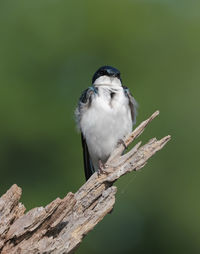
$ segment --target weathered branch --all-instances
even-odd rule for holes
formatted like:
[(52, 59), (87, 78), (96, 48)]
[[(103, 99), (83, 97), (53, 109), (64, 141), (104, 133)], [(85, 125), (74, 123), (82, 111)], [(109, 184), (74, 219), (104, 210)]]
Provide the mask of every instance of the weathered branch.
[(21, 188), (14, 184), (0, 199), (0, 254), (27, 253), (31, 254), (36, 253), (73, 253), (75, 249), (79, 246), (84, 236), (107, 214), (112, 210), (115, 202), (116, 187), (112, 185), (119, 177), (129, 172), (138, 170), (143, 167), (151, 156), (162, 148), (170, 140), (170, 136), (166, 136), (160, 140), (153, 138), (146, 144), (141, 147), (141, 141), (136, 145), (127, 153), (123, 155), (124, 149), (143, 132), (145, 128), (159, 113), (157, 110), (150, 118), (143, 122), (125, 139), (124, 144), (119, 145), (111, 155), (105, 166), (105, 172), (99, 175), (95, 172), (91, 177), (75, 194), (69, 192), (64, 199), (58, 198), (45, 207), (41, 207), (35, 208), (25, 213), (25, 207), (19, 201), (21, 194)]

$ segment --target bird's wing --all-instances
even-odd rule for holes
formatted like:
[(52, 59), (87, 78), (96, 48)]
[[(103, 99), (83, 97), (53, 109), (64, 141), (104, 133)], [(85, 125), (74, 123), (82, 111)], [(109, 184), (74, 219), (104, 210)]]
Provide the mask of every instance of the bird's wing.
[(88, 88), (82, 92), (82, 93), (79, 100), (78, 106), (75, 111), (75, 115), (77, 124), (79, 129), (80, 129), (80, 124), (81, 118), (85, 111), (90, 107), (91, 103), (91, 98), (93, 94), (97, 94), (98, 93), (98, 89), (94, 87), (90, 87)]
[(86, 141), (82, 133), (81, 134), (82, 145), (83, 151), (83, 155), (84, 165), (84, 169), (86, 181), (90, 178), (90, 177), (95, 171), (90, 157)]
[[(77, 108), (75, 113), (78, 125), (80, 130), (81, 130), (80, 124), (81, 118), (85, 111), (90, 107), (91, 103), (91, 95), (98, 92), (97, 88), (91, 87), (90, 87), (84, 91), (81, 96), (79, 100), (79, 104)], [(92, 163), (91, 157), (90, 157), (86, 140), (82, 131), (81, 132), (81, 138), (83, 150), (84, 168), (86, 180), (88, 180), (91, 175), (95, 172), (94, 167)]]
[(131, 112), (132, 121), (133, 125), (136, 123), (137, 109), (138, 105), (136, 101), (132, 95), (131, 94), (129, 90), (126, 86), (123, 86), (124, 92), (127, 97), (129, 101), (129, 105)]

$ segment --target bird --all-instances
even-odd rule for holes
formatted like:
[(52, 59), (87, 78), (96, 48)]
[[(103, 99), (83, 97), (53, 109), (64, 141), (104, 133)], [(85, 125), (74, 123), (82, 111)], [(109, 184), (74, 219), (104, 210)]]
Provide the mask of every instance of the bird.
[(92, 85), (87, 88), (81, 95), (75, 111), (75, 117), (78, 129), (81, 133), (81, 137), (83, 152), (84, 169), (86, 182), (94, 172), (98, 172), (106, 162), (112, 152), (120, 142), (123, 142), (124, 138), (131, 132), (136, 122), (137, 107), (137, 103), (127, 87), (122, 85), (121, 75), (119, 70), (111, 66), (101, 66), (94, 74), (92, 78)]

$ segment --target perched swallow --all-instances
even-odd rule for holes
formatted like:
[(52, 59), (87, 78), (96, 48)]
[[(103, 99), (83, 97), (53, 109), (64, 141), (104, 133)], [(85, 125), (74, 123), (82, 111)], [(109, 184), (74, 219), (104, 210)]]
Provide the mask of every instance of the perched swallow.
[(122, 86), (122, 82), (119, 70), (110, 66), (103, 66), (96, 71), (92, 79), (92, 86), (86, 89), (82, 94), (75, 112), (76, 119), (78, 127), (81, 132), (84, 162), (84, 167), (86, 180), (96, 171), (98, 171), (100, 166), (106, 162), (112, 152), (120, 141), (132, 131), (132, 128), (136, 121), (136, 113), (137, 103), (130, 93), (128, 87)]

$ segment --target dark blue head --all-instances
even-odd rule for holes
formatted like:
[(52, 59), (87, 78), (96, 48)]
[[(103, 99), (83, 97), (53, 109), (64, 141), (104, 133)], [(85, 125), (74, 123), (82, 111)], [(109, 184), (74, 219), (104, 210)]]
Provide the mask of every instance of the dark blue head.
[(93, 76), (92, 80), (92, 84), (94, 84), (95, 80), (101, 76), (117, 77), (121, 82), (120, 72), (119, 70), (113, 67), (109, 66), (103, 66), (101, 67), (97, 70)]

